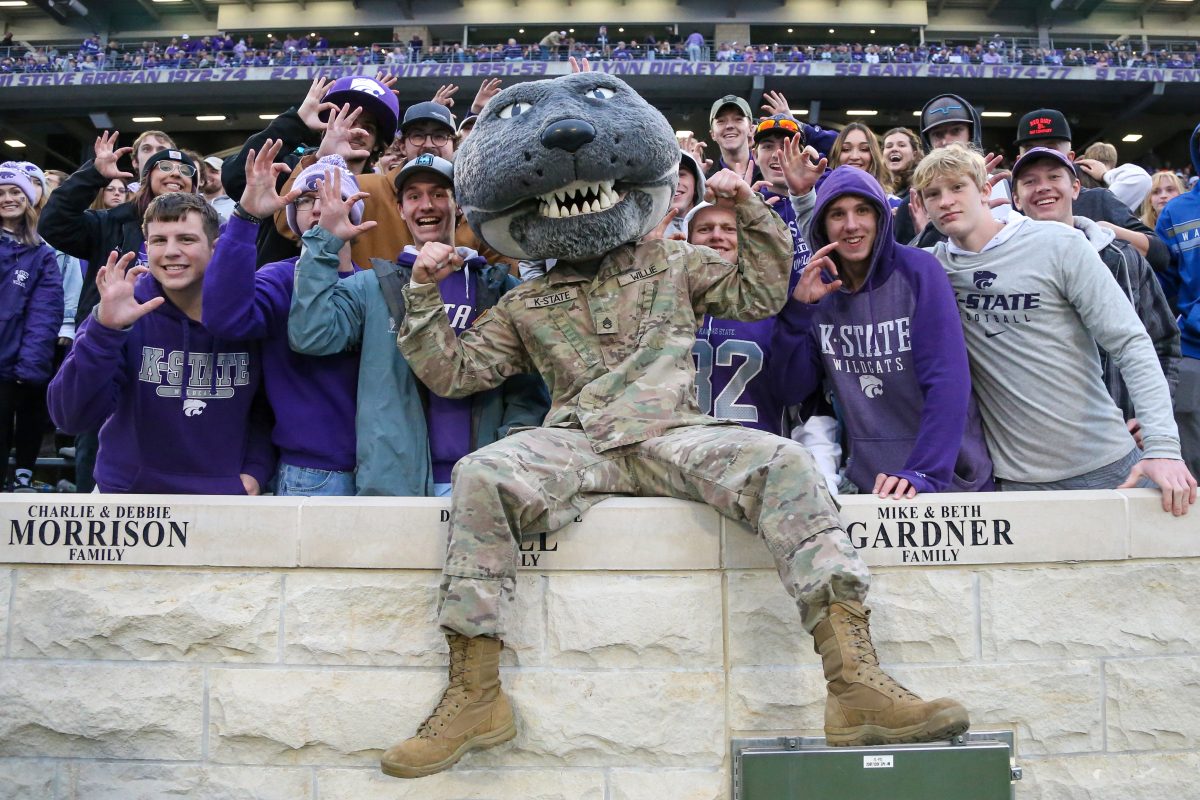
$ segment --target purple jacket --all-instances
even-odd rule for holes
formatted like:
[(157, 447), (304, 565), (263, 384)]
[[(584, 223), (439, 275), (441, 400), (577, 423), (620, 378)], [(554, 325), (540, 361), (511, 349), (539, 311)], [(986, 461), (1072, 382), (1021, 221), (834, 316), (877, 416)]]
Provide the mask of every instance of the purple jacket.
[[(264, 488), (275, 466), (265, 422), (253, 406), (262, 375), (257, 343), (221, 341), (168, 301), (126, 330), (111, 330), (90, 316), (79, 330), (73, 347), (48, 389), (48, 405), (55, 424), (68, 433), (100, 429), (95, 481), (102, 492), (244, 495), (240, 473), (251, 474)], [(162, 294), (160, 284), (147, 274), (135, 285), (135, 295), (141, 303)]]
[(288, 341), (288, 323), (297, 257), (265, 265), (255, 272), (257, 225), (232, 216), (223, 231), (204, 277), (203, 324), (214, 336), (229, 340), (262, 340), (263, 378), (266, 395), (275, 417), (271, 439), (280, 452), (280, 460), (289, 465), (336, 471), (353, 471), (356, 461), (355, 421), (359, 357), (357, 350), (326, 356), (310, 356), (293, 352)]
[(63, 316), (64, 302), (61, 273), (58, 268), (53, 249), (44, 244), (25, 245), (0, 233), (0, 380), (45, 383), (52, 375), (54, 347)]
[(821, 222), (826, 207), (847, 193), (867, 198), (877, 209), (879, 222), (866, 281), (857, 291), (840, 290), (811, 305), (789, 298), (777, 321), (772, 356), (783, 360), (792, 382), (787, 402), (802, 402), (827, 376), (839, 401), (849, 444), (847, 475), (862, 491), (871, 491), (878, 473), (902, 476), (921, 492), (986, 490), (992, 488), (992, 470), (971, 388), (966, 349), (954, 297), (940, 264), (929, 253), (895, 243), (887, 198), (878, 183), (863, 170), (841, 166), (828, 175), (818, 192), (808, 240), (814, 252), (828, 243)]

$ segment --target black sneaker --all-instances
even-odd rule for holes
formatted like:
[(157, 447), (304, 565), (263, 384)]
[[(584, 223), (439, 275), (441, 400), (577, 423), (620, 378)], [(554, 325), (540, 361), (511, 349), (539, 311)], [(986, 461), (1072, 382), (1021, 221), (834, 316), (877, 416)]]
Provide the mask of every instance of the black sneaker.
[(33, 486), (30, 478), (26, 476), (18, 476), (13, 480), (12, 491), (15, 493), (33, 493), (37, 491)]

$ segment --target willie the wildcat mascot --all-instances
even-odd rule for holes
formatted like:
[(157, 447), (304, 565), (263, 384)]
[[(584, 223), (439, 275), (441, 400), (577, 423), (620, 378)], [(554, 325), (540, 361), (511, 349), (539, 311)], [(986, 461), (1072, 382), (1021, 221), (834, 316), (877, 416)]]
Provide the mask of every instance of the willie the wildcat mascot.
[(835, 744), (912, 742), (952, 736), (968, 728), (967, 712), (953, 700), (922, 701), (879, 669), (868, 631), (868, 572), (840, 525), (836, 509), (807, 450), (789, 440), (702, 415), (695, 401), (691, 349), (702, 316), (751, 320), (776, 315), (785, 301), (793, 246), (786, 226), (745, 182), (728, 170), (708, 181), (719, 202), (735, 208), (740, 245), (736, 266), (710, 249), (667, 240), (638, 241), (664, 217), (675, 186), (680, 154), (668, 122), (624, 82), (606, 74), (586, 72), (509, 87), (491, 99), (456, 158), (455, 187), (471, 227), (497, 251), (517, 259), (558, 259), (549, 273), (510, 290), (491, 311), (458, 337), (448, 324), (436, 282), (458, 266), (453, 248), (435, 243), (422, 249), (405, 294), (407, 312), (398, 345), (420, 379), (439, 396), (458, 397), (485, 390), (516, 374), (539, 371), (550, 389), (553, 404), (542, 428), (515, 433), (462, 459), (455, 468), (448, 549), (439, 596), (439, 621), (450, 646), (449, 686), (439, 704), (413, 737), (387, 750), (381, 761), (385, 774), (415, 778), (447, 769), (467, 751), (504, 742), (517, 734), (512, 711), (498, 679), (504, 611), (512, 608), (519, 541), (525, 536), (559, 529), (598, 501), (617, 495), (672, 496), (703, 502), (761, 535), (822, 659), (829, 689), (825, 721), (828, 741)]

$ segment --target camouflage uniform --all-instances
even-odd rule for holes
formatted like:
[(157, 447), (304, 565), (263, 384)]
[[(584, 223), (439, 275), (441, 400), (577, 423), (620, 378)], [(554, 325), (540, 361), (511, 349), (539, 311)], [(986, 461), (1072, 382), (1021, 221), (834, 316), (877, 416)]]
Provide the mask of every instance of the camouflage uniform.
[(789, 593), (798, 600), (805, 627), (811, 631), (824, 617), (830, 600), (864, 600), (869, 580), (867, 571), (839, 524), (835, 507), (807, 450), (792, 441), (702, 415), (695, 400), (692, 349), (698, 322), (705, 314), (732, 319), (760, 319), (776, 314), (785, 300), (792, 248), (789, 230), (758, 196), (737, 204), (740, 268), (723, 260), (712, 250), (664, 240), (615, 248), (593, 270), (564, 265), (509, 291), (497, 305), (458, 338), (446, 322), (440, 293), (433, 284), (405, 288), (407, 314), (397, 342), (409, 364), (433, 392), (453, 398), (494, 387), (508, 376), (537, 370), (550, 388), (553, 403), (543, 428), (521, 432), (468, 455), (455, 468), (449, 544), (440, 600), (440, 625), (467, 636), (502, 636), (500, 607), (513, 596), (519, 539), (559, 528), (596, 502), (615, 495), (667, 495), (705, 502), (730, 518), (747, 523), (764, 538)]

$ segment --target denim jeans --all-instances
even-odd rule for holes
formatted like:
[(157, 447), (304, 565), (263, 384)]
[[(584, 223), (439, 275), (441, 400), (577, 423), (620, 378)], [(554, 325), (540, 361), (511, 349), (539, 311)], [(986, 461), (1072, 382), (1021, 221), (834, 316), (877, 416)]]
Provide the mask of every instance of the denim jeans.
[[(1141, 459), (1141, 451), (1135, 447), (1124, 458), (1078, 476), (1050, 482), (1030, 483), (1008, 480), (997, 480), (998, 488), (1002, 491), (1078, 490), (1114, 489), (1125, 481), (1133, 467)], [(1154, 483), (1142, 476), (1137, 485), (1138, 488), (1154, 488)]]
[(355, 496), (355, 480), (353, 471), (333, 471), (290, 465), (280, 462), (274, 477), (275, 496)]

